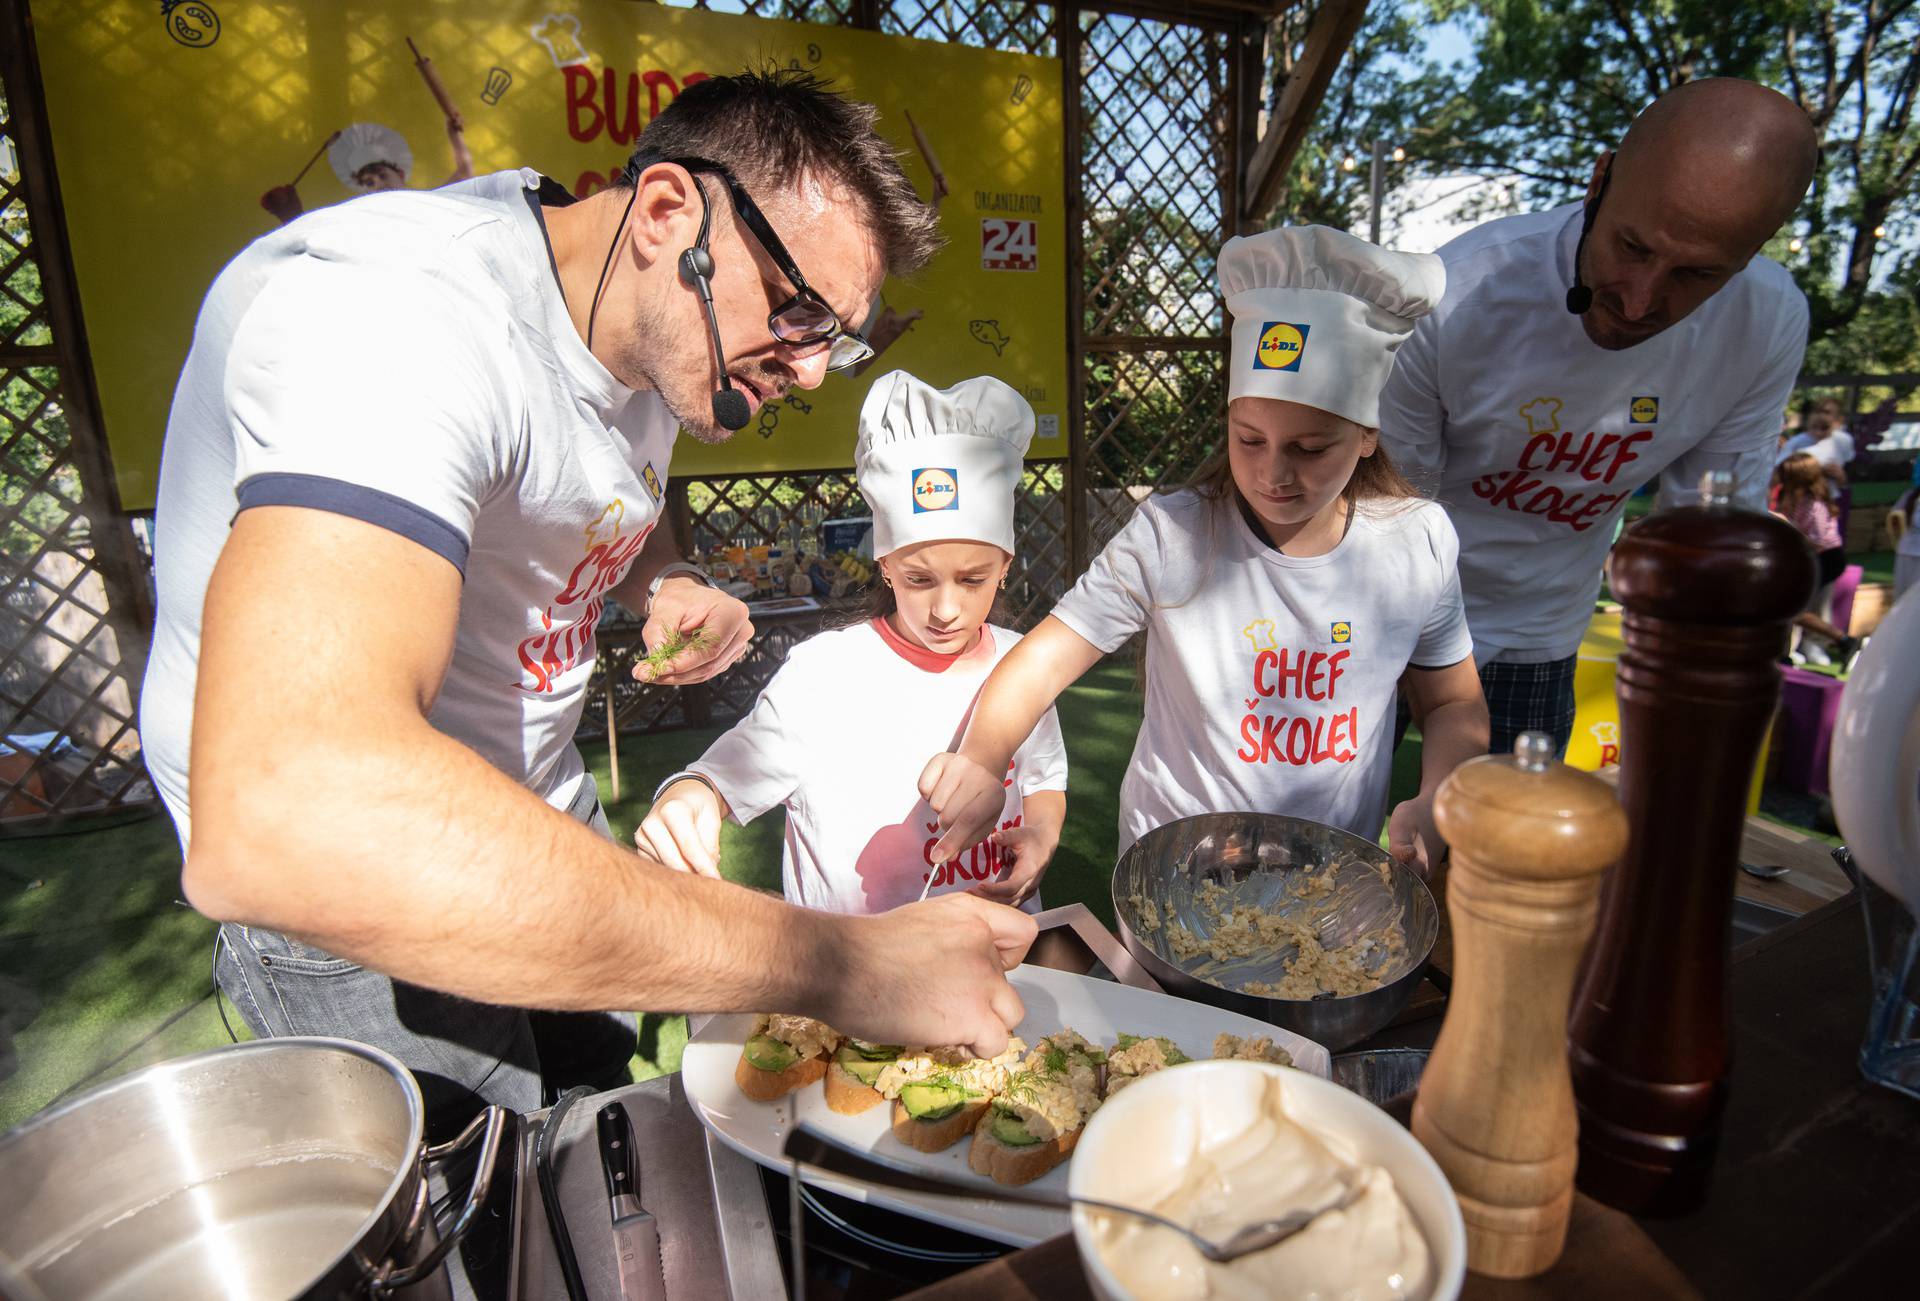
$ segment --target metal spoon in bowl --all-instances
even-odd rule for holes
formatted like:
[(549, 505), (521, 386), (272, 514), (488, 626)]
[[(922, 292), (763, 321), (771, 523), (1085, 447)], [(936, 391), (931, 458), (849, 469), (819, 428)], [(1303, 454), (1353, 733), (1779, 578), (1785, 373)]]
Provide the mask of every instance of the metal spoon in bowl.
[(1276, 1245), (1303, 1231), (1321, 1215), (1353, 1206), (1365, 1192), (1365, 1182), (1353, 1182), (1333, 1203), (1242, 1227), (1222, 1243), (1213, 1241), (1172, 1220), (1143, 1209), (1101, 1200), (1022, 1187), (995, 1186), (991, 1189), (943, 1177), (902, 1171), (829, 1141), (806, 1129), (791, 1129), (782, 1150), (787, 1159), (837, 1175), (902, 1191), (936, 1196), (1005, 1201), (1067, 1209), (1076, 1204), (1103, 1211), (1144, 1219), (1182, 1235), (1209, 1261), (1223, 1264)]

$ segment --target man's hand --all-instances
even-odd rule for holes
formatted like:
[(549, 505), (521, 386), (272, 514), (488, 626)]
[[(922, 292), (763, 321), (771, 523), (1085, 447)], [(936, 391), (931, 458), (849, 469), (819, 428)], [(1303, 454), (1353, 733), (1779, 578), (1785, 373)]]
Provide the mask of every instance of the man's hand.
[(970, 893), (1016, 908), (1023, 904), (1035, 893), (1057, 847), (1057, 837), (1048, 837), (1035, 828), (1025, 825), (994, 832), (989, 839), (999, 849), (1007, 865), (1001, 877), (974, 886)]
[(710, 877), (720, 876), (718, 862), (720, 825), (725, 812), (715, 791), (705, 783), (688, 777), (669, 786), (655, 802), (634, 837), (637, 851), (675, 870)]
[(649, 652), (657, 651), (673, 637), (692, 643), (657, 667), (643, 662), (634, 665), (633, 675), (637, 681), (684, 687), (710, 679), (729, 668), (745, 654), (754, 632), (745, 604), (737, 598), (678, 573), (659, 586), (641, 634)]
[(873, 917), (846, 917), (845, 964), (836, 974), (831, 988), (822, 991), (822, 1017), (837, 1028), (873, 1042), (964, 1046), (983, 1058), (999, 1054), (1025, 1015), (1024, 1005), (1004, 974), (1022, 961), (1038, 931), (1033, 919), (1022, 912), (964, 894), (951, 894), (902, 907)]
[(1389, 854), (1414, 868), (1423, 879), (1428, 879), (1435, 863), (1445, 856), (1446, 849), (1433, 818), (1432, 795), (1422, 795), (1403, 801), (1393, 810), (1388, 823)]
[(1005, 805), (1005, 772), (993, 773), (962, 755), (946, 751), (930, 760), (919, 779), (918, 790), (936, 815), (943, 836), (930, 853), (931, 862), (945, 862), (994, 833)]

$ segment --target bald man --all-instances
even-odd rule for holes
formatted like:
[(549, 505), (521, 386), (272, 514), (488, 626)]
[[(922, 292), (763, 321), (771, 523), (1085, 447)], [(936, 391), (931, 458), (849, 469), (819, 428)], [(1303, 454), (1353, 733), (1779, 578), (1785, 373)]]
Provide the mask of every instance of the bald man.
[(1597, 595), (1602, 565), (1628, 497), (1659, 476), (1664, 504), (1691, 502), (1705, 471), (1730, 470), (1740, 502), (1762, 508), (1782, 417), (1805, 351), (1808, 311), (1788, 272), (1757, 252), (1792, 213), (1811, 180), (1817, 142), (1805, 114), (1787, 98), (1754, 83), (1717, 78), (1680, 86), (1642, 112), (1616, 150), (1598, 155), (1583, 203), (1488, 222), (1438, 250), (1449, 276), (1445, 298), (1403, 347), (1381, 405), (1381, 446), (1416, 483), (1446, 504), (1460, 538), (1462, 591), (1491, 716), (1493, 752), (1507, 753), (1522, 730), (1548, 731), (1564, 753), (1574, 722), (1573, 663)]

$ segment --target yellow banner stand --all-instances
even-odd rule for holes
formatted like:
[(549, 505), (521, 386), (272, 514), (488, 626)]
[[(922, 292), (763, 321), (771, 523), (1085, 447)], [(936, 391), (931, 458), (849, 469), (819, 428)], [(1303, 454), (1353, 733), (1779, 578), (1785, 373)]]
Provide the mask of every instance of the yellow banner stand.
[(859, 404), (873, 378), (899, 366), (938, 386), (989, 373), (1023, 391), (1040, 417), (1034, 458), (1067, 455), (1066, 228), (1060, 62), (853, 29), (702, 12), (616, 0), (33, 0), (36, 35), (67, 222), (106, 430), (125, 506), (151, 507), (169, 403), (203, 294), (223, 266), (284, 214), (348, 200), (358, 192), (327, 146), (336, 131), (397, 142), (409, 186), (438, 186), (452, 170), (447, 113), (459, 113), (477, 172), (532, 166), (583, 196), (605, 185), (649, 120), (699, 79), (768, 64), (809, 71), (881, 109), (881, 126), (923, 197), (937, 201), (948, 247), (913, 283), (887, 283), (868, 330), (886, 349), (861, 377), (838, 376), (761, 411), (756, 422), (722, 447), (682, 441), (672, 467), (676, 474), (776, 471), (850, 466)]

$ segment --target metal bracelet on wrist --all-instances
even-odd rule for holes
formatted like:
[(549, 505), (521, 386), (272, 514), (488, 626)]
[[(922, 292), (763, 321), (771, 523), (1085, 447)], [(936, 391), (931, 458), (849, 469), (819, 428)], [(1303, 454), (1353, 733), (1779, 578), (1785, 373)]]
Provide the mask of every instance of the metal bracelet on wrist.
[(684, 574), (710, 588), (714, 586), (708, 577), (699, 567), (684, 561), (676, 561), (663, 566), (654, 576), (648, 586), (643, 614), (651, 618), (651, 609), (661, 587), (667, 579)]

